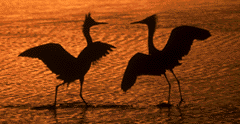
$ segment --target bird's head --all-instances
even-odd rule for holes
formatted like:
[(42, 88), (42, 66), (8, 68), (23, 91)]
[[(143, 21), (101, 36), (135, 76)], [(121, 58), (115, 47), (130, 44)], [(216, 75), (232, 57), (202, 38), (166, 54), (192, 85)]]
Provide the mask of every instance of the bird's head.
[(130, 23), (131, 24), (139, 24), (137, 23), (143, 24), (152, 25), (156, 25), (157, 18), (155, 13), (154, 15), (148, 17), (140, 21), (138, 21)]
[(156, 14), (153, 15), (148, 17), (140, 21), (133, 22), (129, 24), (146, 24), (148, 26), (149, 30), (149, 31), (153, 31), (154, 32), (156, 27), (157, 19), (157, 18)]
[(100, 24), (107, 24), (109, 23), (101, 22), (97, 22), (92, 18), (90, 13), (89, 13), (85, 15), (85, 20), (83, 26), (85, 28), (90, 28), (92, 26)]

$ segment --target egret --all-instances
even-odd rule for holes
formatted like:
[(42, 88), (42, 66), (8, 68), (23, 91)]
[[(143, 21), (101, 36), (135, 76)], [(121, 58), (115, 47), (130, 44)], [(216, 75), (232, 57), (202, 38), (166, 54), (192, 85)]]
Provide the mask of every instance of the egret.
[(29, 57), (33, 58), (37, 58), (43, 61), (51, 71), (57, 75), (57, 79), (61, 79), (64, 82), (56, 86), (55, 93), (55, 97), (54, 108), (56, 105), (58, 87), (67, 83), (68, 86), (71, 82), (72, 82), (78, 79), (80, 80), (80, 96), (85, 104), (87, 105), (87, 103), (82, 96), (82, 88), (84, 80), (85, 75), (88, 71), (90, 69), (91, 63), (95, 62), (104, 56), (105, 56), (115, 47), (109, 44), (100, 42), (100, 41), (96, 42), (92, 42), (92, 39), (90, 35), (90, 27), (100, 24), (106, 24), (108, 23), (101, 22), (97, 22), (92, 19), (90, 13), (85, 16), (85, 20), (84, 22), (82, 31), (87, 41), (87, 45), (76, 58), (69, 53), (59, 44), (53, 43), (49, 43), (35, 47), (29, 49), (21, 53), (19, 56)]
[(188, 54), (189, 52), (194, 39), (200, 40), (204, 40), (211, 36), (210, 32), (204, 29), (199, 28), (191, 26), (181, 26), (174, 28), (171, 32), (170, 37), (165, 47), (161, 51), (155, 48), (154, 44), (153, 43), (153, 38), (156, 26), (156, 21), (157, 19), (155, 14), (151, 16), (144, 19), (143, 20), (131, 23), (132, 24), (146, 24), (148, 27), (148, 43), (149, 55), (144, 54), (142, 53), (138, 53), (133, 56), (128, 63), (128, 65), (125, 71), (121, 85), (121, 89), (126, 92), (129, 89), (133, 86), (136, 81), (137, 77), (137, 76), (144, 75), (152, 75), (159, 76), (164, 75), (169, 85), (169, 90), (168, 103), (170, 106), (170, 97), (171, 85), (166, 75), (166, 70), (170, 70), (170, 71), (174, 76), (177, 79), (181, 99), (179, 103), (180, 105), (182, 101), (183, 101), (181, 92), (180, 83), (173, 71), (174, 66), (178, 66), (182, 64), (178, 61), (181, 60), (183, 56)]

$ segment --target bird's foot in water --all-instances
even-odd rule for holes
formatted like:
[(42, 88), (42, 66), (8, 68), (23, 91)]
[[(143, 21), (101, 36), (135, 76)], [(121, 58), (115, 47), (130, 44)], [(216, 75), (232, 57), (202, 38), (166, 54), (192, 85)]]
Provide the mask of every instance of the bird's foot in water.
[(91, 105), (87, 104), (86, 103), (85, 107), (91, 107)]
[(181, 107), (179, 106), (183, 103), (181, 102), (186, 102), (181, 98), (180, 103), (179, 101), (178, 107)]
[(86, 107), (89, 107), (91, 105), (88, 105), (84, 100), (83, 102), (85, 103)]
[(56, 108), (56, 103), (55, 103), (49, 107), (51, 107), (51, 109), (56, 109), (57, 107)]
[(170, 104), (170, 102), (163, 102), (157, 105), (157, 106), (161, 108), (168, 107), (169, 108), (173, 106), (174, 105)]
[(87, 106), (90, 106), (85, 102), (83, 103)]
[(45, 105), (34, 107), (30, 108), (32, 109), (39, 110), (49, 109), (47, 110), (55, 110), (56, 108), (57, 107), (53, 104), (54, 105)]

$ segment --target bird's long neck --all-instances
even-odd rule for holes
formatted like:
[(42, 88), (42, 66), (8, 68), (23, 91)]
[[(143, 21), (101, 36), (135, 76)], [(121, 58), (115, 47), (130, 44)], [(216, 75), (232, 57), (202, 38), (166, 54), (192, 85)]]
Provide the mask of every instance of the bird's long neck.
[(157, 52), (159, 51), (154, 47), (153, 41), (153, 38), (155, 30), (155, 25), (153, 26), (148, 26), (148, 42), (149, 54), (153, 54)]
[(89, 28), (85, 27), (84, 26), (82, 31), (87, 41), (87, 43), (88, 45), (92, 43), (92, 39), (90, 35), (90, 26)]

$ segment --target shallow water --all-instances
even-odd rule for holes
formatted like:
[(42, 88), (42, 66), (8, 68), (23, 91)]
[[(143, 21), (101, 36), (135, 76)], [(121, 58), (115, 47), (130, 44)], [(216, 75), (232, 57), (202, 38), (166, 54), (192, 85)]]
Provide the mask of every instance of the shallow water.
[[(66, 4), (62, 2), (51, 2), (47, 3), (43, 0), (37, 0), (33, 2), (20, 3), (14, 2), (7, 4), (1, 3), (5, 7), (1, 12), (0, 31), (0, 48), (1, 52), (0, 61), (0, 122), (17, 123), (98, 123), (113, 123), (118, 122), (127, 123), (131, 123), (135, 122), (144, 123), (150, 122), (155, 123), (184, 123), (188, 122), (193, 123), (197, 122), (201, 123), (228, 122), (240, 122), (240, 95), (239, 84), (240, 76), (239, 25), (239, 9), (240, 3), (236, 1), (201, 1), (197, 2), (183, 1), (178, 2), (170, 1), (143, 1), (137, 3), (133, 1), (126, 1), (118, 2), (114, 1), (97, 3), (93, 0), (88, 3), (79, 2), (72, 0)], [(148, 54), (147, 41), (147, 27), (144, 25), (130, 25), (129, 23), (135, 21), (140, 20), (154, 13), (158, 15), (158, 25), (155, 33), (154, 44), (158, 49), (162, 49), (165, 45), (172, 29), (177, 26), (184, 25), (191, 25), (209, 30), (213, 36), (203, 41), (194, 41), (189, 54), (182, 59), (182, 65), (173, 69), (181, 83), (182, 94), (185, 101), (179, 108), (176, 106), (180, 99), (177, 82), (171, 74), (167, 71), (167, 75), (172, 85), (171, 97), (171, 101), (174, 106), (170, 109), (166, 108), (159, 108), (157, 105), (167, 100), (168, 94), (168, 84), (163, 76), (140, 76), (134, 86), (125, 93), (120, 88), (122, 77), (130, 58), (138, 52), (144, 53)], [(57, 101), (58, 105), (56, 111), (49, 109), (49, 105), (53, 104), (54, 98), (55, 86), (63, 81), (56, 80), (56, 75), (51, 73), (41, 60), (21, 57), (17, 57), (20, 53), (29, 48), (50, 42), (59, 43), (70, 53), (76, 57), (87, 44), (82, 34), (81, 30), (85, 14), (90, 11), (94, 20), (107, 22), (110, 24), (96, 26), (91, 28), (91, 35), (94, 41), (100, 41), (111, 44), (117, 47), (114, 51), (94, 65), (92, 65), (85, 77), (85, 81), (83, 87), (83, 97), (91, 106), (86, 109), (79, 96), (79, 81), (72, 82), (69, 87), (65, 86), (59, 88), (59, 92)]]

